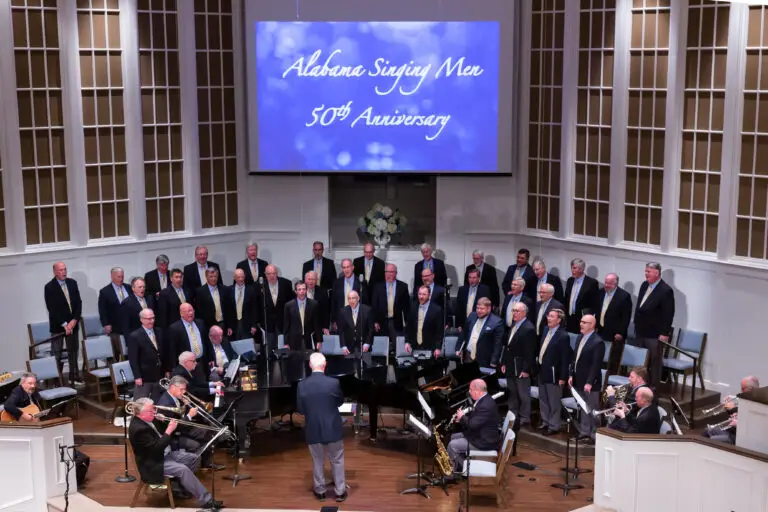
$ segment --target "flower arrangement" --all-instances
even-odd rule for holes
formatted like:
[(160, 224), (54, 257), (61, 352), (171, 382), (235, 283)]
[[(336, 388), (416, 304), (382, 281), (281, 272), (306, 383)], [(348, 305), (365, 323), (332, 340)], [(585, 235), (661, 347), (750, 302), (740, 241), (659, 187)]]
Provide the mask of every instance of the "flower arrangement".
[(376, 245), (383, 248), (389, 244), (393, 235), (402, 233), (407, 223), (407, 218), (396, 209), (376, 203), (364, 216), (359, 218), (358, 222), (359, 230), (363, 235), (367, 235), (371, 237)]

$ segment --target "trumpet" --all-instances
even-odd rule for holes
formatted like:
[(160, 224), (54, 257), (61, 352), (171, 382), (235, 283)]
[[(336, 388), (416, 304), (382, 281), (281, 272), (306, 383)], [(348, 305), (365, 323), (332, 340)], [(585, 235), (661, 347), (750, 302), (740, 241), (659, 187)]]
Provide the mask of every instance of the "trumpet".
[(706, 428), (707, 433), (711, 435), (723, 432), (728, 430), (734, 427), (734, 425), (730, 423), (736, 418), (729, 418), (718, 423), (714, 424), (708, 424)]
[(706, 409), (702, 409), (702, 414), (706, 416), (712, 416), (720, 414), (728, 411), (727, 405), (731, 403), (734, 407), (738, 405), (738, 397), (731, 396), (729, 395), (724, 398), (721, 403), (713, 407)]
[(635, 404), (635, 402), (625, 403), (621, 402), (612, 407), (600, 410), (592, 410), (592, 416), (597, 417), (604, 415), (607, 417), (611, 417), (615, 416), (615, 411), (619, 408), (626, 408), (626, 413), (630, 412)]
[[(153, 405), (153, 408), (157, 411), (166, 411), (174, 414), (183, 415), (185, 410), (182, 408)], [(136, 406), (135, 402), (128, 402), (125, 407), (126, 413), (130, 415), (135, 415), (136, 411)]]

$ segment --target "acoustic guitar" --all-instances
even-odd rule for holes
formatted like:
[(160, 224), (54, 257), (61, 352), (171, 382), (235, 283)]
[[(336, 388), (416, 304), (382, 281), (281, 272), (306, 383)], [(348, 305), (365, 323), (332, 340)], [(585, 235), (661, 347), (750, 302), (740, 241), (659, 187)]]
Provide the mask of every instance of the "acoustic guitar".
[[(39, 421), (40, 418), (48, 414), (51, 410), (50, 408), (45, 410), (40, 410), (38, 406), (34, 404), (31, 404), (27, 406), (19, 409), (22, 413), (26, 413), (32, 415), (34, 421)], [(17, 420), (7, 411), (3, 410), (0, 414), (0, 421), (5, 423), (10, 422), (16, 422)]]

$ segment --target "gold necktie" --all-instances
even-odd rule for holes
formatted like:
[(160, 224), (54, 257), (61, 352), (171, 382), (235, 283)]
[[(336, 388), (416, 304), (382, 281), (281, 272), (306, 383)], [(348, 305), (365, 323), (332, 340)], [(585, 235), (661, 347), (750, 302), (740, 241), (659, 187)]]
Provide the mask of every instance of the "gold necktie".
[(242, 287), (238, 286), (236, 290), (237, 294), (236, 307), (237, 315), (237, 319), (238, 321), (242, 320), (243, 293)]
[(214, 302), (215, 310), (215, 318), (217, 322), (221, 322), (223, 318), (220, 301), (218, 290), (219, 289), (215, 288), (212, 293), (212, 297)]
[(277, 284), (273, 285), (270, 284), (270, 291), (273, 303), (273, 305), (277, 305), (277, 301), (278, 293)]
[(387, 314), (388, 318), (394, 318), (394, 283), (387, 283)]
[(519, 266), (517, 266), (514, 275), (514, 279), (519, 279), (521, 276), (521, 271)]
[(348, 300), (348, 296), (351, 287), (349, 282), (345, 278), (344, 298), (344, 302), (345, 306), (349, 306)]
[(475, 360), (476, 356), (477, 348), (477, 342), (483, 326), (484, 324), (484, 319), (478, 318), (473, 328), (470, 338), (469, 342), (470, 346), (470, 356), (471, 360)]
[(315, 272), (317, 276), (317, 282), (319, 283), (321, 282), (322, 266), (322, 262), (317, 263), (317, 260), (315, 260)]
[(579, 346), (575, 360), (575, 361), (574, 365), (578, 364), (579, 359), (583, 349), (586, 343), (587, 338), (583, 338)]
[(300, 301), (299, 305), (299, 309), (300, 319), (301, 325), (302, 335), (304, 334), (305, 314), (305, 305), (304, 301)]
[(220, 345), (216, 345), (216, 356), (217, 366), (219, 367), (223, 367), (224, 365), (223, 349)]
[(612, 294), (610, 294), (606, 293), (604, 299), (602, 308), (600, 316), (600, 325), (603, 326), (605, 325), (605, 315), (608, 307), (612, 299)]
[(649, 296), (651, 294), (652, 290), (651, 286), (649, 285), (644, 296), (640, 303), (640, 306), (638, 307), (642, 307), (645, 302)]
[(201, 285), (204, 285), (206, 283), (206, 279), (205, 274), (206, 274), (207, 266), (202, 266), (198, 265), (199, 278), (200, 278)]
[(470, 287), (469, 293), (467, 301), (466, 314), (466, 316), (469, 316), (473, 310), (473, 308), (476, 292), (476, 288), (474, 287)]
[(140, 297), (139, 300), (140, 304), (142, 307), (142, 309), (147, 309), (147, 305), (144, 299)]
[(121, 285), (118, 289), (118, 293), (120, 302), (122, 303), (124, 299), (124, 295), (123, 288)]
[(542, 304), (539, 310), (537, 317), (536, 331), (537, 335), (540, 335), (540, 326), (546, 309), (545, 304)]
[(367, 261), (366, 260), (365, 271), (365, 278), (366, 282), (370, 282), (370, 275), (372, 263)]
[(158, 348), (155, 335), (154, 330), (151, 330), (149, 336), (151, 341), (156, 351), (158, 351)]
[(72, 308), (67, 286), (65, 282), (61, 284), (61, 288), (67, 302), (70, 312), (72, 312)]
[(189, 324), (189, 336), (190, 336), (192, 352), (194, 353), (197, 359), (201, 354), (201, 349), (198, 337), (197, 336), (193, 324)]
[(510, 345), (514, 336), (515, 335), (519, 325), (519, 323), (515, 323), (515, 324), (512, 328), (507, 344)]
[(165, 274), (161, 274), (160, 277), (160, 285), (161, 289), (165, 289), (166, 287), (166, 276)]
[(537, 283), (536, 295), (538, 298), (541, 289), (542, 283), (540, 279)]
[(569, 314), (574, 314), (576, 313), (575, 309), (576, 301), (578, 294), (581, 285), (575, 280), (571, 292), (569, 307)]
[(424, 321), (424, 315), (425, 315), (423, 306), (419, 306), (418, 320), (417, 333), (417, 343), (420, 347), (423, 343), (423, 335), (422, 333)]
[(357, 319), (358, 315), (356, 310), (354, 308), (352, 311), (353, 323), (356, 327), (357, 321)]
[(308, 288), (307, 293), (307, 297), (310, 299), (314, 299), (314, 290), (309, 290)]
[(548, 332), (547, 336), (545, 338), (539, 353), (539, 365), (543, 359), (545, 353), (552, 337), (555, 331), (556, 330), (550, 329)]
[(180, 288), (178, 289), (177, 290), (177, 294), (179, 298), (179, 299), (182, 304), (186, 302), (185, 297), (181, 288)]
[(256, 262), (251, 262), (250, 267), (251, 267), (251, 271), (252, 279), (255, 281), (259, 280), (258, 279), (258, 274), (257, 269)]

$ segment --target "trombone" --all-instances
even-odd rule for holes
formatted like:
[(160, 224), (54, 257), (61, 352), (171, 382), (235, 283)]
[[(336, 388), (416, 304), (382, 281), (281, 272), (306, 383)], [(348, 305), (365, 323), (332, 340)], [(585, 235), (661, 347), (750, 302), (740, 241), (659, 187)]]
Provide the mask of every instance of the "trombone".
[[(222, 430), (226, 430), (226, 436), (233, 440), (234, 437), (234, 433), (230, 431), (228, 427), (224, 426), (220, 428), (211, 425), (207, 425), (191, 421), (173, 418), (160, 413), (155, 413), (155, 419), (159, 421), (170, 422), (174, 420), (177, 424), (193, 428), (217, 432)], [(161, 410), (177, 414), (183, 414), (183, 409), (177, 408), (153, 405), (154, 410)], [(136, 415), (136, 402), (128, 402), (125, 407), (126, 413), (130, 415)]]
[[(180, 399), (187, 406), (191, 408), (197, 408), (198, 413), (203, 420), (211, 426), (218, 430), (224, 428), (224, 425), (209, 412), (212, 410), (212, 403), (205, 402), (197, 397), (196, 397), (188, 392), (185, 392)], [(169, 379), (161, 379), (158, 384), (167, 391), (169, 386)]]
[(727, 405), (731, 403), (733, 407), (737, 406), (739, 401), (738, 397), (728, 395), (719, 404), (713, 407), (707, 409), (703, 409), (701, 413), (705, 416), (712, 416), (720, 414), (728, 411)]
[[(176, 414), (180, 415), (184, 415), (184, 408), (178, 407), (180, 408), (163, 406), (153, 405), (153, 408), (157, 411), (165, 411)], [(127, 414), (131, 415), (135, 415), (136, 411), (135, 410), (136, 405), (135, 402), (128, 402), (125, 406), (125, 410)]]

